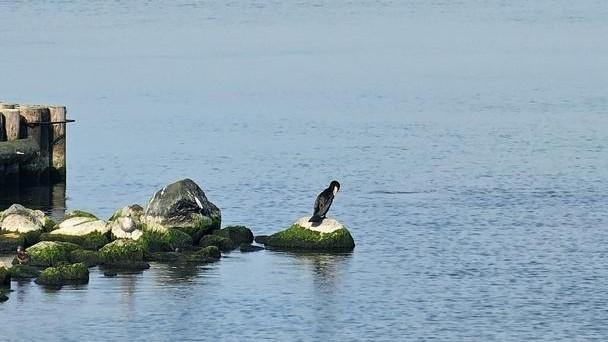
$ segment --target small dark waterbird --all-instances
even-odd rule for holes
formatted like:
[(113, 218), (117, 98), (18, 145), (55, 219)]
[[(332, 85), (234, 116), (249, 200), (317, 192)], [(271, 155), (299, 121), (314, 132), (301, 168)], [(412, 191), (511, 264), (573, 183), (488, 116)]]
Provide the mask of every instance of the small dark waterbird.
[(334, 180), (330, 183), (329, 187), (320, 193), (317, 197), (314, 205), (314, 209), (313, 216), (308, 221), (318, 223), (322, 222), (331, 206), (331, 205), (336, 194), (340, 188), (340, 183)]

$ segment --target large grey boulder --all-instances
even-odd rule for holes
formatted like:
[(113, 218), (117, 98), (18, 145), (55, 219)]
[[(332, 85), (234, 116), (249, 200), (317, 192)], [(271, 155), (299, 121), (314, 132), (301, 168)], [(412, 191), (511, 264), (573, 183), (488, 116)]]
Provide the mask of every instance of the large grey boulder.
[(209, 201), (201, 188), (193, 181), (189, 179), (184, 179), (168, 185), (159, 190), (155, 194), (150, 200), (147, 206), (142, 220), (144, 224), (144, 230), (148, 229), (155, 230), (178, 229), (190, 235), (195, 243), (204, 235), (215, 229), (219, 229), (221, 222), (221, 213), (219, 208)]

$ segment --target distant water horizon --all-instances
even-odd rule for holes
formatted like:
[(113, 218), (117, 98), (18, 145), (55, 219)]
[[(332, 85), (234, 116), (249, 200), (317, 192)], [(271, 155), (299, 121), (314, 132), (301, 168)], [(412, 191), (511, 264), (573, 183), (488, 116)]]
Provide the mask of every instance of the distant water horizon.
[(142, 205), (162, 186), (183, 178), (192, 178), (222, 211), (222, 225), (243, 224), (257, 235), (273, 233), (311, 213), (315, 197), (334, 178), (342, 184), (329, 215), (348, 225), (357, 245), (351, 254), (286, 253), (266, 250), (254, 253), (227, 252), (219, 263), (197, 267), (152, 263), (151, 270), (109, 278), (93, 267), (89, 284), (49, 290), (30, 282), (13, 282), (9, 301), (0, 304), (1, 336), (8, 340), (75, 341), (79, 340), (188, 341), (200, 340), (349, 341), (433, 340), (438, 341), (604, 341), (608, 335), (606, 306), (608, 194), (608, 5), (603, 1), (343, 1), (242, 1), (126, 2), (0, 1), (0, 100), (24, 103), (59, 103), (68, 106), (68, 117), (77, 121), (67, 128), (67, 179), (62, 188), (0, 191), (0, 211), (17, 201), (59, 217), (66, 210), (83, 209), (106, 219), (118, 208), (135, 203)]

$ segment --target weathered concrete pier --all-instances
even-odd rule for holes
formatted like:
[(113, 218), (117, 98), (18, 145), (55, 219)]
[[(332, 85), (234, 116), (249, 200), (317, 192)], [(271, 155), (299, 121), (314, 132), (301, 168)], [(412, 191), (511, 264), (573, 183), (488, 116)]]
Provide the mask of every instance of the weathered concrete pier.
[(13, 183), (47, 183), (64, 180), (66, 176), (66, 124), (73, 121), (66, 118), (66, 106), (44, 105), (29, 105), (0, 102), (0, 184)]

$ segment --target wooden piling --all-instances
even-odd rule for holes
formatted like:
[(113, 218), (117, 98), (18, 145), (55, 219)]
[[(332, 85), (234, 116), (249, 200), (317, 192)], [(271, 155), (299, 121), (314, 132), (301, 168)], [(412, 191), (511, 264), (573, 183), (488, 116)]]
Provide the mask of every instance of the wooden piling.
[(5, 122), (5, 126), (6, 140), (8, 141), (12, 141), (16, 140), (20, 138), (21, 126), (20, 109), (2, 109), (2, 113), (4, 117)]
[(50, 120), (50, 112), (48, 107), (36, 106), (22, 106), (19, 108), (21, 116), (25, 122), (27, 137), (32, 139), (38, 146), (40, 151), (37, 160), (27, 164), (21, 165), (20, 170), (21, 174), (32, 181), (45, 182), (48, 178), (51, 164), (50, 159), (50, 125), (40, 123), (48, 123)]
[(5, 121), (3, 113), (0, 110), (0, 142), (6, 140), (5, 125)]
[(57, 124), (53, 124), (50, 133), (51, 135), (50, 140), (51, 144), (50, 148), (51, 158), (51, 164), (54, 178), (65, 179), (66, 175), (66, 123), (58, 123), (59, 122), (66, 122), (66, 115), (67, 111), (65, 106), (49, 106), (50, 114), (50, 121), (57, 123)]

